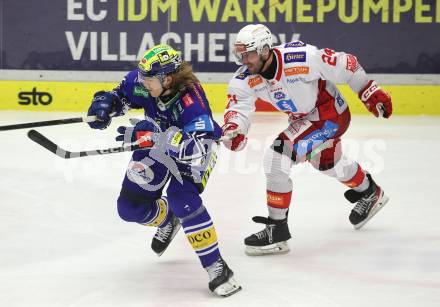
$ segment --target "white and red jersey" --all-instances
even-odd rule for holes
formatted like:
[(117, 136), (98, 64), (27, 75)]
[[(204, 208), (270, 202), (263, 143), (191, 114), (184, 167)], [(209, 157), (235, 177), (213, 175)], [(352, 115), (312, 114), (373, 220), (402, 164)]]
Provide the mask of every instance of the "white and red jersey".
[(367, 75), (354, 56), (343, 52), (336, 52), (330, 49), (319, 49), (312, 45), (306, 44), (300, 41), (294, 41), (273, 48), (277, 63), (277, 69), (274, 79), (267, 80), (260, 75), (251, 75), (245, 65), (239, 68), (229, 83), (228, 92), (228, 104), (225, 111), (225, 122), (232, 122), (237, 124), (242, 133), (246, 134), (250, 126), (250, 118), (255, 109), (255, 100), (260, 99), (269, 103), (280, 111), (289, 115), (290, 120), (304, 117), (311, 121), (318, 121), (332, 118), (349, 108), (335, 84), (340, 83), (347, 83), (354, 92), (358, 93), (368, 82)]

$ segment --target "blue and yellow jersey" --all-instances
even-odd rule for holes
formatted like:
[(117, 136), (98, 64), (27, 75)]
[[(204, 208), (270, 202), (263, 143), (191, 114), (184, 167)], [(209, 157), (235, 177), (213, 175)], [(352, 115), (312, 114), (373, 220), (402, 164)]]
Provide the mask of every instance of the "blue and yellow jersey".
[(187, 133), (196, 132), (206, 132), (212, 135), (212, 139), (219, 139), (221, 135), (221, 129), (218, 124), (214, 121), (209, 104), (202, 86), (198, 83), (186, 88), (168, 101), (162, 102), (160, 98), (152, 97), (142, 84), (137, 81), (138, 71), (137, 69), (127, 74), (123, 80), (114, 91), (120, 99), (123, 105), (125, 110), (132, 109), (139, 109), (143, 108), (146, 116), (154, 119), (163, 131), (170, 127), (174, 126)]

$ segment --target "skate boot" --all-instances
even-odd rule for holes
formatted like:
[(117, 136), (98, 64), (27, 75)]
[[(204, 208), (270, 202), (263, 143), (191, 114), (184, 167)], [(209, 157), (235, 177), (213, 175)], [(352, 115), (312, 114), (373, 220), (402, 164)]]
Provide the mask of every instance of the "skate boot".
[(245, 238), (244, 242), (246, 246), (245, 253), (250, 256), (254, 256), (272, 254), (281, 254), (289, 252), (289, 247), (286, 241), (291, 238), (286, 218), (282, 220), (275, 220), (259, 216), (256, 216), (251, 219), (257, 223), (261, 223), (266, 225), (265, 229), (250, 236)]
[(179, 220), (173, 213), (168, 223), (164, 227), (158, 228), (152, 240), (151, 247), (154, 252), (160, 257), (164, 253), (168, 246), (175, 236), (181, 227)]
[(357, 203), (354, 208), (353, 208), (349, 217), (350, 222), (352, 223), (355, 229), (359, 229), (369, 221), (388, 201), (389, 199), (384, 193), (381, 187), (376, 184), (372, 178), (370, 174), (367, 174), (370, 184), (367, 190), (362, 192), (357, 192), (352, 189), (346, 191), (344, 195), (349, 202), (353, 203)]
[(220, 296), (226, 297), (234, 294), (242, 289), (240, 285), (237, 283), (233, 277), (233, 271), (229, 268), (224, 260), (220, 257), (219, 259), (208, 267), (206, 269), (209, 275), (210, 280), (209, 285), (209, 289), (216, 294)]

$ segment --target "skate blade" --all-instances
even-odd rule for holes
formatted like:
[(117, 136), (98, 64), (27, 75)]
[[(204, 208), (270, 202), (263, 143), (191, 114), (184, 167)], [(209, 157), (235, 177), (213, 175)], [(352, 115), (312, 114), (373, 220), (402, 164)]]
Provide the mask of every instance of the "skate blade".
[(233, 277), (231, 277), (228, 281), (220, 285), (215, 289), (214, 288), (214, 293), (218, 295), (223, 297), (227, 297), (232, 295), (242, 290), (242, 287), (237, 283)]
[(290, 250), (289, 246), (286, 241), (282, 241), (284, 242), (280, 242), (273, 244), (265, 246), (246, 246), (245, 251), (246, 255), (251, 256), (262, 256), (267, 255), (284, 254), (289, 252)]
[(384, 207), (389, 200), (389, 197), (383, 194), (382, 195), (381, 199), (370, 212), (369, 216), (363, 221), (355, 225), (353, 225), (356, 230), (358, 230), (361, 228), (374, 216)]
[(170, 244), (168, 244), (164, 250), (159, 253), (156, 253), (156, 254), (159, 258), (166, 250), (169, 246), (176, 235), (180, 229), (181, 228), (181, 224), (177, 225), (174, 231), (171, 235)]

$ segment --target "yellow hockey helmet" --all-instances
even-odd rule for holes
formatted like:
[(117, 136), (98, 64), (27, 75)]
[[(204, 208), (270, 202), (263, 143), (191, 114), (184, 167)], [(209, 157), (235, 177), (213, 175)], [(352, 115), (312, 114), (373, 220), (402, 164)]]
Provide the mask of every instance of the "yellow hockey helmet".
[(182, 63), (182, 60), (178, 52), (168, 45), (164, 44), (160, 44), (155, 46), (146, 52), (141, 59), (138, 65), (139, 77), (157, 77), (161, 79), (166, 75), (175, 71), (178, 70)]

